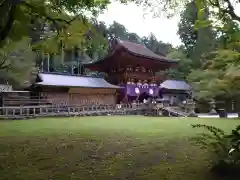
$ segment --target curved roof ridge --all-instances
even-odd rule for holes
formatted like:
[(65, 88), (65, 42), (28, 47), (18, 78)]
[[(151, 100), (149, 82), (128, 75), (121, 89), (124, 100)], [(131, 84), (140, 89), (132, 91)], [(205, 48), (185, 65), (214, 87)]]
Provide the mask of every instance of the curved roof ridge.
[(68, 73), (54, 72), (41, 72), (37, 74), (39, 75), (43, 74), (50, 75), (56, 76), (54, 75), (62, 76), (66, 76), (77, 77), (92, 78), (98, 78), (102, 79), (104, 77), (98, 76), (85, 75), (75, 74)]
[(165, 56), (163, 55), (159, 55), (147, 48), (145, 45), (139, 44), (132, 42), (118, 39), (117, 41), (120, 46), (121, 46), (128, 51), (128, 52), (133, 54), (137, 56), (140, 56), (151, 59), (160, 60), (168, 62), (177, 62), (177, 61), (169, 59)]

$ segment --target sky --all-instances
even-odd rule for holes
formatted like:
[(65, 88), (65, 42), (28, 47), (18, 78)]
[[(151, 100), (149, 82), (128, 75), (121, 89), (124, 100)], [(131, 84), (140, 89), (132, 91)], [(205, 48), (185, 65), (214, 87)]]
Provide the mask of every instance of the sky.
[(177, 34), (177, 26), (179, 19), (179, 17), (175, 17), (171, 19), (168, 19), (164, 17), (154, 18), (153, 18), (151, 14), (146, 15), (145, 11), (140, 7), (133, 3), (127, 4), (129, 5), (124, 5), (117, 2), (112, 2), (108, 7), (108, 9), (102, 14), (100, 14), (98, 19), (105, 22), (108, 25), (112, 24), (113, 20), (125, 26), (129, 32), (137, 33), (140, 37), (147, 36), (152, 32), (156, 37), (159, 40), (173, 44), (175, 46), (179, 45), (181, 42)]
[(108, 25), (112, 24), (113, 20), (125, 26), (129, 32), (137, 33), (140, 37), (147, 36), (151, 33), (153, 33), (156, 37), (159, 40), (173, 44), (175, 46), (179, 45), (181, 42), (177, 34), (177, 27), (179, 19), (179, 17), (174, 17), (170, 19), (168, 19), (165, 17), (160, 16), (162, 17), (155, 18), (150, 14), (146, 14), (143, 8), (137, 6), (137, 5), (133, 3), (127, 4), (129, 5), (124, 5), (117, 2), (114, 2), (109, 5), (107, 10), (102, 14), (99, 15), (99, 20), (103, 21)]
[[(155, 18), (150, 14), (146, 14), (146, 10), (145, 12), (143, 8), (137, 6), (136, 4), (132, 3), (126, 5), (118, 3), (119, 2), (113, 2), (107, 7), (109, 8), (103, 12), (105, 13), (100, 14), (98, 19), (105, 22), (108, 25), (112, 24), (113, 20), (125, 26), (129, 32), (137, 33), (140, 36), (148, 36), (151, 32), (155, 35), (157, 39), (162, 41), (166, 43), (170, 43), (174, 46), (177, 46), (181, 44), (180, 38), (177, 34), (178, 24), (180, 18), (177, 16), (170, 19), (167, 18), (163, 16), (157, 17), (159, 18)], [(236, 12), (240, 12), (240, 5), (236, 8)]]

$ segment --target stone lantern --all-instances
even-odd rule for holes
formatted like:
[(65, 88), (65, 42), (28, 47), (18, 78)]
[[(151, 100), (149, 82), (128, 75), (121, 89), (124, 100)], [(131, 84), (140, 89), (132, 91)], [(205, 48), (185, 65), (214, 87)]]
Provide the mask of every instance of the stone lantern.
[(210, 113), (212, 114), (216, 113), (216, 109), (215, 111), (216, 107), (216, 103), (214, 99), (212, 99), (210, 103), (211, 108), (210, 106), (211, 110)]

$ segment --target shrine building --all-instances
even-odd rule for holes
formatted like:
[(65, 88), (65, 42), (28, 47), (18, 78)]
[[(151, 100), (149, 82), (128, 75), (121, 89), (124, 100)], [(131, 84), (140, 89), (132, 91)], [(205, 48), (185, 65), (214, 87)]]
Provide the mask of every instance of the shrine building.
[(54, 105), (63, 106), (85, 105), (100, 104), (116, 104), (116, 95), (117, 91), (120, 87), (109, 83), (104, 79), (99, 77), (83, 76), (76, 76), (63, 74), (53, 73), (39, 73), (35, 82), (32, 88), (32, 92), (36, 92), (36, 94), (43, 98), (48, 100), (48, 102)]
[(35, 81), (27, 92), (6, 92), (2, 93), (1, 98), (2, 106), (46, 105), (65, 106), (83, 105), (102, 104), (116, 104), (121, 102), (126, 103), (137, 101), (141, 102), (146, 98), (176, 97), (176, 92), (180, 96), (185, 95), (189, 88), (181, 81), (171, 81), (170, 85), (168, 80), (162, 75), (156, 77), (156, 73), (171, 68), (175, 68), (179, 62), (167, 58), (163, 55), (158, 55), (148, 49), (143, 45), (138, 44), (126, 41), (116, 40), (111, 49), (112, 49), (106, 57), (97, 61), (83, 64), (81, 68), (90, 70), (90, 72), (103, 72), (108, 75), (105, 79), (102, 77), (93, 77), (92, 75), (74, 74), (73, 71), (65, 73), (53, 72), (40, 72), (38, 73)]
[(162, 56), (156, 54), (147, 48), (143, 45), (121, 40), (116, 40), (110, 53), (107, 57), (96, 62), (83, 65), (87, 68), (93, 71), (98, 71), (107, 73), (108, 77), (107, 81), (113, 84), (118, 85), (122, 87), (120, 94), (118, 97), (118, 102), (131, 102), (135, 100), (143, 101), (143, 99), (150, 97), (160, 97), (159, 91), (161, 87), (159, 86), (165, 79), (164, 75), (156, 76), (156, 73), (167, 69), (176, 67), (178, 63), (177, 61), (169, 59), (162, 55)]

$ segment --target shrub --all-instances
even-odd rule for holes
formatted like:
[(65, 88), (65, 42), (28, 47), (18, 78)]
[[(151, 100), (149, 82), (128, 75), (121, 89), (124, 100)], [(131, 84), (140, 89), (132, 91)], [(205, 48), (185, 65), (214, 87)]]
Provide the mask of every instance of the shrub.
[(221, 173), (230, 173), (231, 175), (235, 175), (236, 173), (240, 173), (240, 125), (231, 131), (231, 133), (227, 134), (222, 130), (213, 126), (204, 125), (198, 124), (194, 125), (191, 126), (194, 128), (203, 128), (207, 130), (211, 133), (200, 133), (195, 137), (193, 138), (194, 142), (195, 142), (203, 148), (210, 150), (211, 153), (212, 151), (213, 163), (214, 161), (213, 168), (214, 170), (221, 171)]

